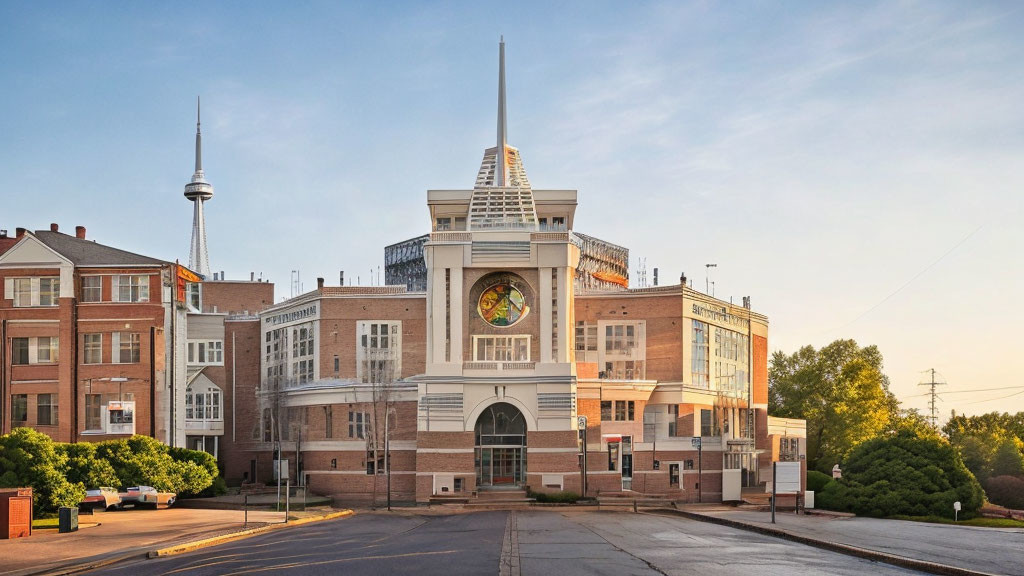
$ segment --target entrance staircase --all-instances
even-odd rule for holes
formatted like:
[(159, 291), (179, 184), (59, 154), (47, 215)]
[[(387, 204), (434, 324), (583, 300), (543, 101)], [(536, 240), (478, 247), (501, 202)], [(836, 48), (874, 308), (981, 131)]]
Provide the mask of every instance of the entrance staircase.
[(430, 505), (459, 505), (472, 509), (498, 509), (521, 508), (529, 507), (535, 500), (527, 497), (526, 491), (518, 488), (511, 488), (507, 489), (483, 489), (475, 493), (466, 493), (431, 497)]
[(677, 498), (662, 494), (645, 494), (627, 491), (621, 492), (601, 492), (597, 498), (598, 506), (602, 508), (609, 507), (621, 508), (625, 507), (629, 508), (648, 507), (672, 507)]

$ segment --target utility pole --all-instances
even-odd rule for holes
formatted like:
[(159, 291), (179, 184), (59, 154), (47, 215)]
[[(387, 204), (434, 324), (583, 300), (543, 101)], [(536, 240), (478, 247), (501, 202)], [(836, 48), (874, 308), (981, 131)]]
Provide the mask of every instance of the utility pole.
[(709, 274), (711, 268), (716, 268), (718, 264), (711, 263), (705, 264), (706, 270), (706, 294), (710, 295), (710, 289)]
[(930, 372), (930, 382), (920, 382), (918, 386), (930, 386), (929, 396), (930, 395), (929, 405), (930, 413), (929, 419), (933, 428), (937, 429), (937, 409), (936, 402), (938, 398), (936, 390), (936, 386), (946, 384), (946, 382), (936, 381), (935, 377), (936, 371), (933, 367), (926, 372)]

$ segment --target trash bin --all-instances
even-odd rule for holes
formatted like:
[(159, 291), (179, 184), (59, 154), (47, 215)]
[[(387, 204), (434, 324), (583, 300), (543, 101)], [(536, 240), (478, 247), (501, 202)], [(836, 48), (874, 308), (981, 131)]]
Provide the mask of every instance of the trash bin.
[(77, 531), (79, 526), (78, 512), (78, 508), (64, 507), (60, 507), (58, 513), (58, 533), (67, 533)]
[(30, 536), (32, 531), (32, 512), (33, 505), (32, 488), (20, 488), (0, 489), (0, 539), (7, 539)]

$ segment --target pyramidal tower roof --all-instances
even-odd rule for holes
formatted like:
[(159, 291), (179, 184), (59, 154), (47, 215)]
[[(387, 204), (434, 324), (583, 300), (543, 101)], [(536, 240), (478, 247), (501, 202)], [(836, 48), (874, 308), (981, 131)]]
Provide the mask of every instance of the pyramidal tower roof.
[(496, 147), (486, 149), (476, 180), (470, 206), (469, 225), (471, 230), (492, 229), (507, 229), (534, 230), (538, 227), (532, 189), (517, 149), (507, 144), (507, 124), (505, 82), (505, 59), (504, 42), (502, 37), (499, 47), (498, 106)]

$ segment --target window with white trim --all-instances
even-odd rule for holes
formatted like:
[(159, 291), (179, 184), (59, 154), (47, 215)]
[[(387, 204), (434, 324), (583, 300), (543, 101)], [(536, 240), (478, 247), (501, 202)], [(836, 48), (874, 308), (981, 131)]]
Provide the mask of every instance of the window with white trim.
[(510, 335), (508, 336), (473, 336), (473, 356), (476, 361), (517, 362), (530, 362), (530, 335)]
[(365, 439), (368, 434), (370, 420), (369, 413), (350, 411), (348, 414), (348, 434), (349, 438), (354, 438)]
[(203, 341), (189, 341), (187, 347), (187, 359), (189, 364), (208, 365), (223, 365), (223, 341), (219, 340), (205, 340)]
[(102, 302), (102, 276), (82, 276), (82, 302)]
[(36, 307), (43, 306), (48, 307), (57, 306), (59, 302), (60, 286), (59, 277), (9, 278), (5, 279), (5, 298), (11, 298), (14, 307)]
[(36, 424), (40, 426), (58, 426), (58, 412), (57, 395), (53, 394), (37, 394), (37, 419)]
[(401, 376), (401, 361), (402, 325), (401, 321), (386, 321), (374, 320), (357, 322), (357, 378), (363, 383), (382, 383), (393, 382)]
[(190, 385), (186, 391), (185, 406), (185, 420), (202, 421), (219, 421), (223, 419), (221, 410), (222, 400), (222, 392), (218, 387), (210, 385), (195, 389)]
[(120, 332), (114, 332), (112, 335), (112, 358), (114, 363), (139, 363), (141, 360), (141, 335), (138, 333)]
[(55, 337), (28, 337), (24, 338), (11, 338), (11, 365), (45, 364), (57, 363), (59, 359), (59, 339)]
[(147, 275), (116, 275), (112, 277), (112, 300), (119, 302), (149, 302), (149, 283), (150, 277)]

